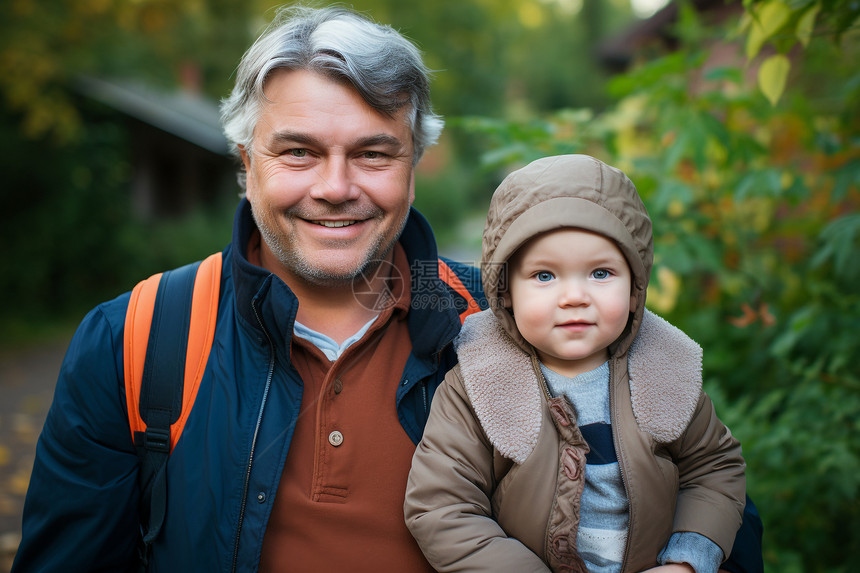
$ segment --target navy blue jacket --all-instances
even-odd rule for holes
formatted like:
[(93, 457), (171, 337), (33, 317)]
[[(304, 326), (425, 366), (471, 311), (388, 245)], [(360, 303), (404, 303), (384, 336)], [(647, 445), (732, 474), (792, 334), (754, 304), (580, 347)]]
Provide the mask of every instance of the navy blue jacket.
[[(221, 290), (214, 343), (193, 409), (168, 463), (168, 506), (164, 528), (153, 546), (150, 571), (257, 571), (264, 534), (294, 430), (302, 396), (302, 381), (290, 363), (289, 349), (298, 301), (287, 285), (275, 275), (248, 262), (245, 249), (255, 227), (246, 200), (237, 209), (232, 244), (224, 251)], [(129, 297), (129, 292), (92, 310), (79, 327), (65, 357), (52, 404), (39, 443), (24, 512), (23, 537), (12, 571), (125, 571), (134, 567), (139, 530), (138, 459), (129, 429), (123, 380), (123, 329)], [(434, 391), (457, 359), (450, 343), (460, 329), (459, 312), (465, 309), (465, 301), (438, 279), (436, 243), (427, 221), (413, 208), (400, 240), (412, 268), (412, 305), (407, 320), (413, 347), (394, 398), (400, 423), (415, 444), (420, 440)], [(451, 267), (482, 305), (484, 301), (477, 269), (451, 262)]]

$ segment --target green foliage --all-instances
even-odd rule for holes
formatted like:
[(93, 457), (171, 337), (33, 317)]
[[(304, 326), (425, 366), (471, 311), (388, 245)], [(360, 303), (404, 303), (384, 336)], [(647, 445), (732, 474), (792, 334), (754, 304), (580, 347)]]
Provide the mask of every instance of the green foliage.
[[(798, 384), (787, 380), (782, 387), (757, 396), (750, 394), (733, 407), (721, 407), (720, 415), (742, 441), (744, 454), (749, 464), (748, 489), (758, 504), (766, 524), (764, 551), (768, 571), (781, 572), (835, 571), (847, 572), (854, 569), (851, 564), (860, 551), (860, 540), (852, 526), (860, 513), (860, 449), (852, 438), (860, 429), (856, 414), (860, 409), (860, 393), (856, 389), (821, 383)], [(717, 401), (723, 402), (727, 400), (712, 383), (707, 389)]]
[(454, 118), (449, 121), (449, 128), (484, 137), (490, 150), (480, 156), (480, 168), (490, 171), (519, 163), (527, 163), (541, 157), (552, 154), (581, 152), (584, 138), (580, 134), (584, 131), (592, 132), (595, 126), (588, 122), (594, 115), (588, 110), (564, 110), (555, 116), (558, 121), (550, 121), (542, 119), (530, 119), (519, 122), (481, 116), (469, 116)]
[(60, 320), (71, 314), (77, 321), (89, 308), (130, 288), (139, 280), (153, 273), (198, 259), (224, 247), (229, 240), (229, 219), (233, 205), (217, 206), (182, 220), (146, 223), (133, 216), (128, 192), (130, 173), (125, 132), (113, 123), (91, 122), (84, 125), (74, 143), (60, 145), (50, 137), (23, 138), (18, 130), (20, 117), (0, 114), (0, 152), (5, 157), (16, 157), (17, 161), (5, 163), (4, 183), (0, 188), (0, 212), (4, 213), (4, 222), (0, 228), (0, 322), (3, 342), (11, 342), (33, 331), (32, 325), (49, 319)]
[(763, 94), (746, 80), (744, 60), (713, 67), (708, 42), (696, 37), (701, 26), (686, 12), (681, 37), (687, 39), (679, 50), (643, 64), (610, 83), (617, 104), (601, 113), (562, 112), (510, 122), (470, 118), (461, 125), (484, 136), (492, 147), (483, 157), (488, 164), (513, 168), (540, 155), (586, 151), (625, 170), (637, 185), (655, 224), (655, 264), (648, 306), (684, 329), (705, 348), (706, 382), (720, 413), (743, 443), (750, 490), (765, 523), (765, 555), (767, 571), (848, 571), (860, 557), (860, 534), (853, 525), (860, 522), (860, 443), (856, 439), (860, 409), (860, 342), (854, 333), (860, 320), (860, 153), (858, 70), (858, 33), (843, 25), (810, 30), (800, 11), (818, 9), (816, 22), (843, 22), (855, 5), (841, 2), (842, 14), (833, 14), (827, 2), (748, 3), (755, 17), (785, 8), (786, 14), (770, 14), (757, 42), (778, 42), (786, 26), (802, 26), (807, 40), (802, 56), (793, 56), (793, 75), (778, 96)]
[(746, 11), (740, 23), (740, 32), (746, 35), (745, 53), (748, 60), (754, 60), (767, 45), (775, 52), (765, 56), (758, 70), (758, 85), (762, 92), (774, 106), (779, 101), (783, 93), (792, 65), (788, 54), (799, 44), (804, 48), (808, 47), (817, 29), (822, 30), (838, 42), (855, 25), (860, 17), (860, 4), (849, 0), (743, 0)]
[[(36, 140), (22, 138), (17, 134), (16, 117), (0, 116), (0, 143), (4, 157), (14, 155), (20, 159), (5, 166), (5, 181), (0, 194), (0, 209), (7, 215), (0, 229), (2, 250), (0, 278), (5, 309), (14, 310), (34, 301), (42, 301), (50, 310), (62, 307), (80, 293), (99, 289), (105, 279), (104, 270), (117, 262), (110, 257), (111, 242), (106, 239), (119, 233), (124, 211), (121, 187), (127, 176), (127, 166), (120, 151), (123, 147), (122, 134), (113, 126), (88, 126), (84, 145), (62, 151), (48, 138)], [(109, 257), (103, 265), (95, 261), (94, 252), (105, 252)]]

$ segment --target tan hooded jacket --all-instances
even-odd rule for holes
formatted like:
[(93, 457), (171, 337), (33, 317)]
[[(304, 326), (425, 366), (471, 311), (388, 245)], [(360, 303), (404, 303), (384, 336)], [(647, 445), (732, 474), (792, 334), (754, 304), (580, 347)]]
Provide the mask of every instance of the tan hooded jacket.
[(431, 564), (439, 571), (585, 571), (575, 549), (586, 446), (575, 423), (575, 413), (564, 398), (551, 398), (532, 347), (523, 339), (499, 295), (505, 281), (504, 262), (530, 238), (553, 229), (576, 226), (614, 239), (630, 264), (637, 305), (622, 336), (610, 347), (610, 406), (614, 442), (629, 503), (629, 525), (623, 571), (640, 571), (657, 565), (657, 556), (673, 532), (696, 531), (718, 544), (727, 557), (741, 521), (745, 498), (744, 464), (738, 443), (716, 416), (710, 400), (701, 390), (701, 348), (684, 334), (643, 307), (652, 259), (651, 221), (633, 185), (623, 173), (592, 158), (576, 155), (543, 158), (507, 176), (493, 196), (483, 237), (482, 279), (492, 308), (468, 318), (456, 343), (459, 361), (435, 395), (424, 436), (415, 453), (407, 487), (405, 508), (406, 522)]

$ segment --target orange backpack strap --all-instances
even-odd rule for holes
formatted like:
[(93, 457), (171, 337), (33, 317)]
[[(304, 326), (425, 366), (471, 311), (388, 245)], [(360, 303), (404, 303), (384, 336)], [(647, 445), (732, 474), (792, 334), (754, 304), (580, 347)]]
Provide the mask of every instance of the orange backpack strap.
[[(171, 309), (190, 306), (188, 325), (183, 325), (179, 336), (187, 332), (184, 357), (179, 357), (181, 364), (173, 364), (168, 367), (183, 369), (181, 407), (178, 418), (170, 423), (169, 449), (172, 450), (178, 440), (192, 407), (205, 369), (214, 336), (220, 290), (222, 259), (220, 251), (200, 262), (193, 277), (193, 293), (189, 300), (162, 301), (161, 316), (154, 319), (169, 323), (178, 319)], [(124, 372), (128, 417), (133, 439), (138, 443), (148, 428), (141, 413), (141, 396), (145, 369), (156, 365), (147, 364), (147, 356), (162, 356), (160, 348), (173, 343), (152, 339), (153, 313), (156, 308), (156, 299), (165, 292), (164, 276), (172, 273), (187, 272), (191, 271), (190, 267), (155, 275), (141, 282), (133, 289), (127, 310), (124, 333)], [(172, 293), (165, 298), (176, 297)]]
[(466, 301), (466, 310), (460, 313), (460, 318), (461, 324), (470, 315), (481, 311), (482, 310), (479, 304), (454, 270), (444, 261), (440, 258), (438, 261), (438, 271), (440, 279), (459, 295)]
[(141, 493), (139, 506), (141, 531), (139, 555), (142, 570), (146, 569), (152, 544), (162, 529), (167, 507), (167, 461), (180, 436), (194, 403), (214, 338), (220, 290), (221, 253), (216, 253), (203, 261), (150, 277), (137, 285), (131, 293), (125, 321), (123, 349), (125, 385), (129, 423), (139, 460), (138, 477)]

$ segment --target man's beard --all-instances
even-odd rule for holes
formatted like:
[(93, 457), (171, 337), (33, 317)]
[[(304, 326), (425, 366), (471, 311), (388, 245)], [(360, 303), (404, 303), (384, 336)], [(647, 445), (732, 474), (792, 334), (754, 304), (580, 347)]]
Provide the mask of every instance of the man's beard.
[(327, 269), (316, 266), (304, 256), (301, 249), (296, 247), (290, 235), (283, 233), (267, 214), (261, 215), (252, 203), (252, 215), (266, 245), (279, 262), (292, 274), (315, 286), (330, 287), (353, 283), (359, 277), (372, 275), (383, 261), (387, 259), (405, 227), (409, 213), (408, 209), (392, 238), (388, 238), (381, 234), (377, 235), (369, 246), (362, 260), (353, 268)]

